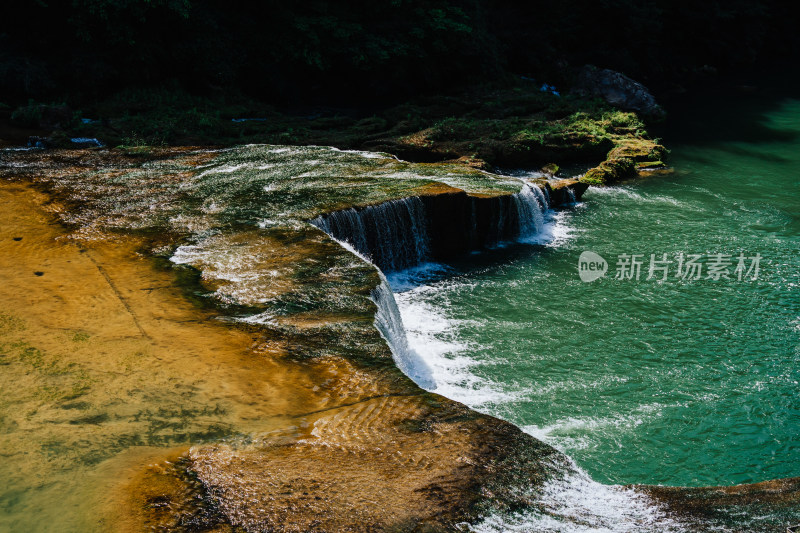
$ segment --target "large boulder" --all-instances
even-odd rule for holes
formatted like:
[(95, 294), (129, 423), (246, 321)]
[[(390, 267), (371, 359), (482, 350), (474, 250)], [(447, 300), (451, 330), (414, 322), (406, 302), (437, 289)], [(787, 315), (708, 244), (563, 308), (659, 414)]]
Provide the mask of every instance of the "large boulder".
[(578, 72), (572, 92), (584, 96), (598, 97), (602, 98), (610, 104), (625, 110), (634, 111), (647, 116), (661, 118), (665, 113), (645, 86), (621, 73), (608, 69), (600, 69), (591, 65), (586, 65)]

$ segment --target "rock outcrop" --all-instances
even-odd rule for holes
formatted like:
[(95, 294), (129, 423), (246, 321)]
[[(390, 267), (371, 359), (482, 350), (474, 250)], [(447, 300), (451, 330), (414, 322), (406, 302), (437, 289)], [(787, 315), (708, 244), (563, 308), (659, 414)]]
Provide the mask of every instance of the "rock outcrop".
[(608, 69), (601, 69), (591, 65), (586, 65), (579, 72), (572, 92), (583, 96), (600, 97), (610, 104), (625, 110), (633, 111), (655, 118), (662, 118), (665, 113), (645, 86), (621, 73)]
[(560, 206), (570, 204), (581, 200), (584, 193), (588, 188), (590, 184), (577, 179), (569, 178), (555, 181), (548, 181), (545, 185), (549, 193), (551, 205), (556, 206)]
[(659, 168), (664, 166), (663, 159), (667, 152), (665, 147), (649, 139), (631, 138), (623, 138), (607, 155), (606, 160), (590, 170), (581, 178), (581, 182), (591, 185), (608, 185), (637, 176), (640, 170), (648, 168)]

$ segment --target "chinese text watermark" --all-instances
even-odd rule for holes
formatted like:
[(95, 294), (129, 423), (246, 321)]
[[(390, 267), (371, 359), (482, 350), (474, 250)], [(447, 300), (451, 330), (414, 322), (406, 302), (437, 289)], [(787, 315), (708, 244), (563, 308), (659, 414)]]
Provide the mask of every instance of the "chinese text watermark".
[[(675, 279), (688, 281), (705, 280), (717, 281), (722, 280), (731, 280), (742, 281), (759, 279), (761, 260), (760, 254), (748, 255), (742, 252), (737, 255), (721, 253), (695, 254), (685, 254), (681, 252), (671, 256), (666, 253), (658, 254), (633, 254), (623, 253), (616, 256), (615, 268), (610, 277), (619, 280), (665, 281)], [(609, 263), (599, 254), (585, 250), (579, 257), (578, 268), (580, 279), (585, 282), (590, 282), (605, 276), (609, 269)]]

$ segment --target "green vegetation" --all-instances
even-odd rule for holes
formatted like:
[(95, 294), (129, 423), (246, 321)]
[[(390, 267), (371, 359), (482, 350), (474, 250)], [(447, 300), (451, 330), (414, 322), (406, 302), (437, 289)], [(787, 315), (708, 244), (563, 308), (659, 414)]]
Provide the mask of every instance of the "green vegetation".
[(0, 313), (0, 334), (20, 330), (24, 330), (26, 327), (24, 321), (21, 319), (12, 315)]
[(411, 0), (331, 2), (312, 0), (305, 2), (225, 2), (218, 0), (76, 0), (68, 2), (41, 0), (9, 4), (3, 12), (6, 23), (0, 33), (0, 93), (20, 103), (31, 96), (40, 100), (66, 96), (87, 101), (110, 94), (120, 87), (153, 87), (172, 79), (197, 94), (215, 95), (235, 89), (269, 102), (384, 102), (498, 81), (504, 84), (510, 75), (532, 76), (560, 86), (569, 82), (570, 67), (591, 63), (625, 72), (634, 78), (665, 85), (682, 84), (718, 71), (792, 56), (800, 42), (795, 27), (800, 7), (779, 0), (711, 2), (614, 0), (609, 2), (548, 0), (521, 5), (517, 2), (478, 0)]
[[(74, 0), (70, 2), (18, 2), (6, 10), (10, 23), (0, 31), (0, 94), (8, 106), (0, 109), (0, 121), (7, 118), (18, 128), (38, 128), (52, 137), (49, 146), (68, 147), (70, 137), (98, 138), (108, 146), (121, 146), (128, 154), (149, 157), (153, 148), (169, 145), (312, 144), (385, 151), (413, 161), (428, 162), (462, 158), (469, 166), (527, 166), (576, 162), (596, 164), (625, 140), (646, 139), (645, 126), (633, 115), (615, 110), (604, 103), (568, 94), (581, 66), (588, 63), (619, 70), (658, 91), (678, 92), (698, 82), (751, 65), (788, 59), (800, 48), (800, 39), (792, 24), (800, 8), (773, 0), (696, 4), (658, 0), (644, 4), (631, 0), (559, 2), (552, 0), (522, 6), (515, 2), (393, 0), (389, 2), (286, 2), (233, 3), (216, 0)], [(663, 154), (648, 149), (646, 155), (615, 154), (609, 158), (635, 161), (634, 168), (661, 162)], [(630, 174), (628, 163), (610, 164), (590, 177), (593, 182)], [(540, 90), (543, 82), (558, 86), (561, 97)]]
[(381, 110), (370, 116), (340, 110), (309, 115), (283, 112), (240, 94), (216, 98), (192, 95), (178, 88), (127, 89), (106, 100), (96, 102), (81, 112), (67, 112), (60, 106), (30, 102), (19, 108), (14, 115), (40, 117), (75, 117), (50, 135), (50, 147), (71, 147), (70, 137), (99, 138), (107, 145), (118, 147), (125, 155), (150, 159), (168, 145), (227, 146), (253, 144), (323, 145), (341, 148), (388, 152), (410, 161), (425, 162), (456, 161), (480, 169), (523, 167), (532, 168), (578, 164), (585, 168), (610, 158), (634, 161), (634, 166), (620, 163), (597, 167), (585, 181), (592, 184), (609, 183), (633, 176), (637, 167), (660, 166), (666, 150), (649, 139), (645, 125), (635, 113), (621, 111), (600, 100), (568, 95), (560, 97), (545, 92), (528, 82), (517, 82), (507, 89), (478, 88), (458, 96), (429, 97)]
[(38, 127), (42, 117), (41, 106), (36, 104), (32, 101), (28, 104), (15, 109), (11, 115), (11, 120), (18, 125), (25, 127)]
[[(208, 145), (227, 146), (255, 143), (301, 145), (330, 145), (345, 149), (360, 149), (389, 152), (411, 161), (430, 162), (462, 158), (471, 166), (531, 166), (578, 161), (594, 163), (603, 160), (621, 137), (646, 138), (645, 126), (635, 114), (617, 110), (602, 101), (569, 95), (559, 97), (540, 91), (538, 86), (522, 80), (503, 90), (483, 87), (458, 96), (429, 97), (381, 110), (367, 116), (341, 110), (310, 114), (288, 113), (236, 93), (216, 98), (191, 95), (178, 87), (124, 90), (110, 98), (85, 107), (67, 129), (55, 137), (69, 144), (69, 137), (99, 138), (107, 145), (121, 147), (129, 156), (151, 156), (156, 148), (171, 145)], [(30, 103), (20, 109), (51, 113), (48, 106)]]
[(79, 331), (72, 336), (72, 341), (75, 342), (83, 342), (88, 340), (91, 336), (91, 335), (85, 332)]

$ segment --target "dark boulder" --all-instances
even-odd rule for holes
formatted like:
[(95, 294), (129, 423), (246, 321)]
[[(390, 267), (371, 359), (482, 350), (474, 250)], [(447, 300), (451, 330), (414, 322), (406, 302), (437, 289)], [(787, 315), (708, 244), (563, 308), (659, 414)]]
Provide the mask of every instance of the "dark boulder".
[(665, 113), (645, 86), (621, 73), (608, 69), (600, 69), (591, 65), (585, 65), (578, 73), (571, 92), (584, 96), (603, 98), (608, 103), (625, 110), (638, 112), (643, 115), (658, 118), (662, 118)]
[(589, 183), (573, 178), (547, 181), (544, 186), (548, 191), (551, 205), (556, 206), (568, 205), (581, 200), (583, 193), (589, 188)]

